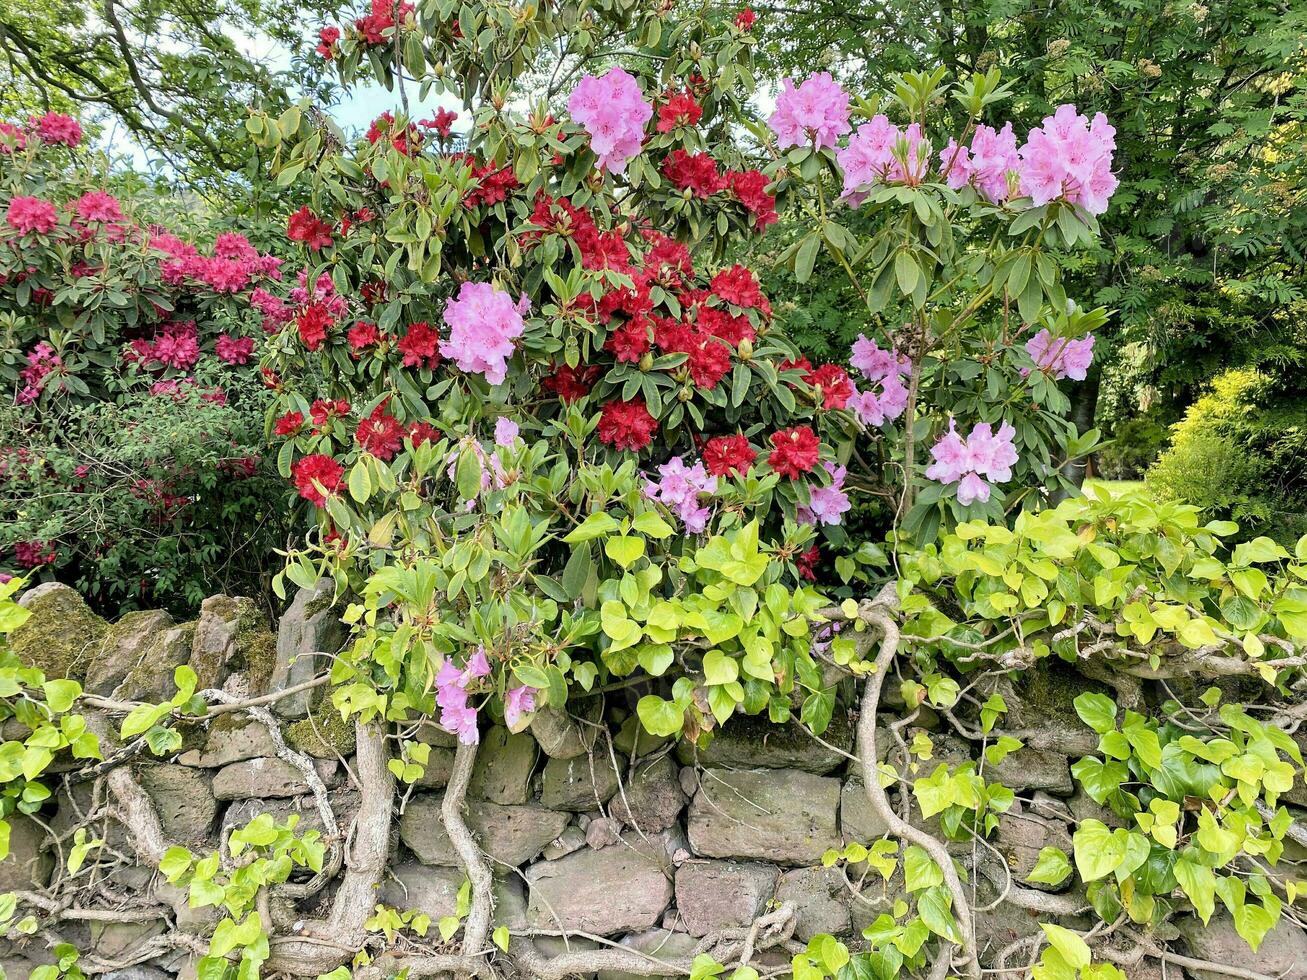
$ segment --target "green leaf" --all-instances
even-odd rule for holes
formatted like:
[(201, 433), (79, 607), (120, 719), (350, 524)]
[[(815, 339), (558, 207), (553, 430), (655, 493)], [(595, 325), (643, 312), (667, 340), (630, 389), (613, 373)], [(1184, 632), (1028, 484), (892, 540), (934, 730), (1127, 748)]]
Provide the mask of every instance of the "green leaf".
[(1077, 715), (1090, 727), (1100, 735), (1115, 730), (1117, 706), (1113, 700), (1105, 695), (1091, 692), (1084, 692), (1076, 697), (1073, 702)]
[(620, 525), (613, 516), (605, 512), (598, 512), (587, 517), (585, 521), (562, 539), (566, 543), (577, 543), (591, 540), (608, 534), (618, 529)]
[(1060, 926), (1050, 923), (1040, 923), (1041, 927), (1050, 943), (1062, 956), (1069, 965), (1078, 970), (1088, 966), (1092, 959), (1090, 949), (1081, 936)]
[(623, 568), (628, 568), (645, 555), (646, 542), (642, 538), (630, 535), (620, 535), (607, 538), (605, 542), (604, 549), (607, 556)]
[(53, 712), (58, 713), (67, 712), (82, 691), (81, 685), (76, 680), (62, 679), (57, 679), (45, 682), (42, 686), (47, 704)]
[(655, 736), (666, 737), (679, 734), (684, 722), (683, 711), (675, 703), (667, 701), (655, 695), (645, 695), (637, 704), (637, 715), (647, 731)]
[(636, 517), (632, 523), (632, 529), (651, 538), (664, 539), (674, 533), (672, 527), (657, 514), (651, 511), (646, 511)]
[(1042, 883), (1056, 886), (1062, 883), (1072, 872), (1072, 866), (1066, 853), (1059, 848), (1051, 846), (1046, 846), (1041, 849), (1034, 867), (1025, 880), (1034, 883)]
[(1205, 924), (1209, 921), (1215, 907), (1216, 879), (1211, 869), (1191, 859), (1186, 855), (1182, 855), (1173, 866), (1174, 875), (1182, 890), (1192, 903), (1196, 912)]
[(1102, 878), (1116, 870), (1122, 863), (1125, 857), (1125, 842), (1116, 836), (1111, 829), (1096, 819), (1088, 819), (1081, 822), (1073, 837), (1075, 864), (1083, 880), (1089, 882)]
[(737, 680), (739, 675), (739, 666), (737, 661), (718, 650), (711, 650), (704, 656), (703, 665), (706, 684), (711, 685), (729, 684)]

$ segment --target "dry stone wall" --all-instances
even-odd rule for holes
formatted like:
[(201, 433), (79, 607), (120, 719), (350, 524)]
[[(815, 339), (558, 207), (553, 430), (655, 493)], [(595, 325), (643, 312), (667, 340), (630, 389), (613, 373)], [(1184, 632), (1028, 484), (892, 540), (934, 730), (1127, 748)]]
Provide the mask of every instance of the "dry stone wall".
[[(822, 867), (823, 852), (851, 841), (870, 842), (886, 831), (853, 775), (851, 719), (838, 716), (820, 742), (798, 728), (737, 717), (705, 749), (640, 736), (624, 703), (574, 705), (571, 716), (544, 709), (527, 732), (483, 731), (465, 818), (496, 872), (494, 921), (517, 933), (535, 929), (542, 952), (596, 948), (608, 940), (672, 961), (691, 956), (705, 937), (747, 925), (785, 902), (794, 907), (794, 939), (832, 932), (851, 941), (902, 895), (902, 880), (881, 881), (863, 868)], [(329, 588), (297, 594), (274, 632), (248, 600), (219, 596), (206, 600), (195, 623), (176, 623), (161, 612), (134, 613), (111, 625), (96, 618), (70, 589), (44, 584), (22, 597), (34, 616), (12, 637), (18, 653), (51, 673), (84, 678), (88, 689), (108, 699), (161, 699), (172, 695), (172, 669), (184, 662), (203, 674), (201, 683), (247, 697), (304, 685), (325, 668), (313, 655), (335, 652), (345, 637), (329, 607)], [(194, 908), (154, 870), (134, 861), (121, 815), (103, 791), (103, 770), (88, 778), (71, 769), (39, 818), (13, 817), (12, 857), (0, 865), (0, 889), (41, 893), (59, 873), (55, 854), (77, 827), (90, 827), (119, 856), (88, 889), (134, 915), (128, 921), (70, 922), (64, 932), (87, 953), (90, 971), (133, 980), (194, 976), (195, 940), (213, 926), (214, 911)], [(230, 712), (186, 731), (182, 750), (160, 761), (142, 753), (125, 760), (154, 804), (166, 837), (198, 851), (216, 849), (224, 836), (260, 813), (299, 814), (303, 829), (326, 829), (304, 772), (287, 760), (264, 723)], [(1116, 820), (1074, 788), (1071, 760), (1092, 749), (1055, 677), (1046, 677), (1006, 696), (1036, 746), (1014, 753), (992, 773), (1017, 792), (1018, 803), (1004, 816), (991, 842), (1017, 892), (1048, 896), (1064, 925), (1090, 927), (1083, 894), (1024, 881), (1043, 846), (1068, 850), (1077, 819)], [(439, 813), (453, 761), (454, 740), (429, 722), (406, 734), (432, 746), (424, 776), (400, 795), (388, 866), (376, 901), (438, 918), (454, 913), (464, 876)], [(323, 706), (324, 685), (275, 701), (275, 718), (287, 746), (311, 760), (343, 835), (362, 802), (354, 781), (353, 732)], [(1307, 935), (1283, 926), (1253, 955), (1219, 915), (1207, 929), (1196, 925), (1166, 938), (1196, 957), (1230, 962), (1271, 977), (1307, 978)], [(973, 873), (982, 959), (991, 966), (1001, 949), (1036, 933), (1047, 914), (998, 897), (990, 875)], [(941, 729), (940, 720), (924, 710), (898, 733), (909, 742), (919, 724), (933, 736), (935, 765), (979, 756), (980, 747)], [(0, 964), (15, 978), (52, 959), (40, 935), (0, 940)], [(274, 903), (271, 916), (282, 929), (319, 911), (331, 889), (301, 903)], [(763, 952), (757, 967), (780, 970), (789, 957), (778, 949)], [(1158, 963), (1144, 959), (1130, 974), (1133, 980), (1163, 976)], [(110, 757), (117, 747), (109, 723), (92, 713)], [(955, 848), (966, 862), (977, 850), (969, 844)], [(1164, 975), (1174, 980), (1185, 972), (1171, 964)], [(887, 735), (881, 754), (898, 751)]]

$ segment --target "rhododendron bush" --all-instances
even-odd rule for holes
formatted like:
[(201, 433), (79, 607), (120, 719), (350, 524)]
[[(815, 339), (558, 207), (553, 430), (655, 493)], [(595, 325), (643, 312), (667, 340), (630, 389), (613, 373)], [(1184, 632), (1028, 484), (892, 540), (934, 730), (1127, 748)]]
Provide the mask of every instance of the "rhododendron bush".
[(198, 245), (136, 218), (132, 201), (109, 192), (96, 176), (106, 164), (92, 156), (75, 163), (83, 133), (75, 119), (53, 113), (22, 123), (0, 123), (0, 377), (7, 394), (0, 457), (0, 569), (61, 577), (110, 610), (158, 603), (185, 612), (223, 580), (234, 589), (258, 589), (267, 567), (267, 549), (286, 529), (275, 502), (281, 497), (265, 454), (259, 424), (268, 397), (258, 372), (256, 347), (284, 308), (264, 287), (277, 285), (280, 260), (260, 253), (240, 234), (225, 231)]

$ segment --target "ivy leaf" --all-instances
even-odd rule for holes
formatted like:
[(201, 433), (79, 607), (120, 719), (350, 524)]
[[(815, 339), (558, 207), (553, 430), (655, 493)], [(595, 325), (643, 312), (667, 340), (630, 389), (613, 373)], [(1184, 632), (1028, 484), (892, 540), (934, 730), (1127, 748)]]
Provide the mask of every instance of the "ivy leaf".
[(61, 713), (69, 710), (75, 700), (82, 692), (81, 686), (76, 680), (58, 679), (45, 682), (42, 686), (48, 708), (55, 713)]
[(1192, 903), (1196, 912), (1204, 924), (1208, 923), (1215, 907), (1216, 879), (1211, 869), (1192, 860), (1187, 856), (1181, 856), (1176, 862), (1173, 868), (1173, 873), (1182, 890)]
[(1113, 700), (1105, 695), (1086, 691), (1075, 698), (1073, 704), (1077, 714), (1085, 724), (1101, 735), (1115, 730), (1117, 706)]
[(1090, 964), (1092, 958), (1090, 949), (1081, 936), (1060, 926), (1049, 923), (1040, 923), (1049, 942), (1073, 969), (1082, 969)]
[(683, 712), (678, 706), (655, 695), (646, 695), (637, 703), (637, 715), (647, 731), (656, 736), (665, 737), (679, 734), (683, 725)]
[(1072, 866), (1066, 853), (1059, 848), (1051, 846), (1046, 846), (1040, 850), (1036, 863), (1030, 874), (1026, 878), (1027, 882), (1048, 884), (1055, 886), (1061, 884), (1072, 872)]
[(738, 679), (739, 667), (737, 661), (718, 650), (711, 650), (704, 656), (703, 665), (705, 680), (708, 685), (720, 685), (732, 683)]
[(1115, 871), (1125, 858), (1125, 843), (1114, 835), (1112, 830), (1096, 819), (1088, 819), (1081, 822), (1073, 837), (1075, 864), (1082, 878), (1087, 882), (1098, 880)]
[(645, 554), (646, 542), (641, 538), (629, 535), (610, 536), (605, 542), (604, 549), (607, 556), (623, 568), (628, 568)]
[(616, 519), (611, 515), (605, 512), (600, 512), (591, 515), (580, 525), (563, 538), (564, 543), (573, 544), (587, 541), (604, 536), (618, 529), (619, 525)]

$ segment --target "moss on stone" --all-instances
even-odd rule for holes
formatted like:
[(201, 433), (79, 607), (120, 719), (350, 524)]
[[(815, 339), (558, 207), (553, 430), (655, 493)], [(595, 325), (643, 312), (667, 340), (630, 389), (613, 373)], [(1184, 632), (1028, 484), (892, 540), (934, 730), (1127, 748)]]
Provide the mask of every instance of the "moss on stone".
[(129, 699), (162, 700), (172, 696), (177, 691), (172, 679), (174, 668), (188, 661), (197, 623), (192, 621), (177, 625), (156, 635), (141, 660), (127, 675), (119, 688), (121, 696)]
[(318, 758), (335, 758), (337, 754), (348, 755), (354, 752), (356, 747), (356, 737), (353, 723), (342, 719), (339, 713), (324, 701), (310, 716), (289, 726), (286, 733), (291, 744), (300, 751)]
[(10, 646), (21, 660), (39, 669), (49, 678), (69, 678), (84, 679), (90, 660), (98, 651), (109, 630), (109, 624), (94, 613), (74, 590), (63, 585), (41, 586), (25, 597), (23, 604), (32, 613), (27, 621), (9, 635)]

